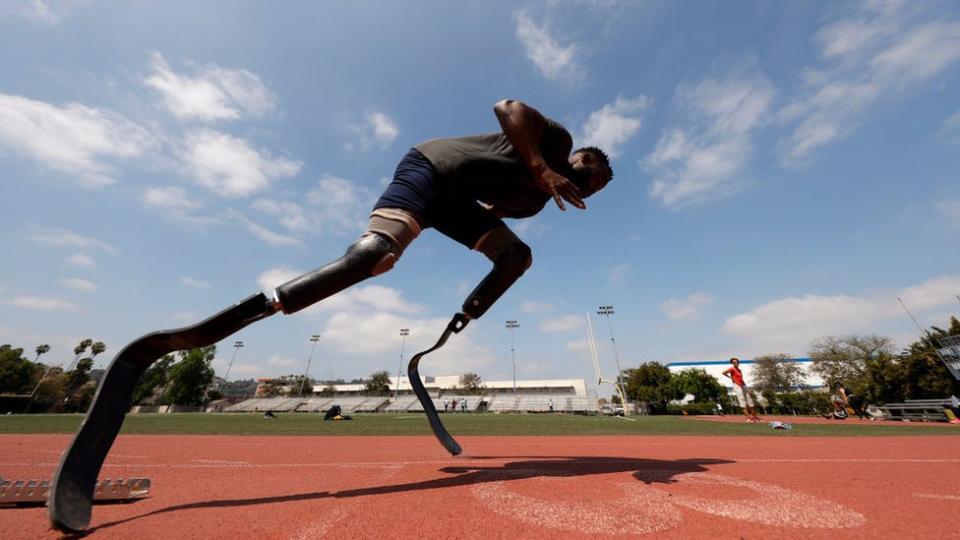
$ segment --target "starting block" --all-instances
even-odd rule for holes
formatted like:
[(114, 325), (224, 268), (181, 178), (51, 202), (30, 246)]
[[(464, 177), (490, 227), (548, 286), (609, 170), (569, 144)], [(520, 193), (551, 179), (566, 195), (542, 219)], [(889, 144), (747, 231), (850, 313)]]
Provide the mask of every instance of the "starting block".
[[(14, 481), (0, 479), (0, 506), (28, 504), (46, 504), (51, 481), (47, 480), (18, 480)], [(119, 502), (136, 500), (148, 496), (151, 483), (148, 478), (130, 478), (128, 479), (106, 479), (98, 481), (95, 486), (94, 502)]]

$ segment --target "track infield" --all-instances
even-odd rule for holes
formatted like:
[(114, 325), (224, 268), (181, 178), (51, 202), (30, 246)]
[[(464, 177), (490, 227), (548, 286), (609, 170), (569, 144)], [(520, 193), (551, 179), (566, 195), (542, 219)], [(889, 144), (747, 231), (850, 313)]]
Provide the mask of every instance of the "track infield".
[[(423, 538), (536, 538), (652, 535), (661, 538), (831, 538), (836, 536), (882, 538), (954, 538), (960, 530), (960, 437), (924, 436), (899, 437), (609, 436), (509, 437), (461, 436), (465, 454), (452, 459), (431, 436), (282, 436), (120, 435), (100, 478), (147, 476), (153, 481), (150, 497), (133, 503), (95, 506), (90, 538)], [(70, 435), (0, 435), (0, 476), (9, 479), (49, 478)], [(58, 538), (48, 527), (45, 508), (0, 508), (0, 539)]]

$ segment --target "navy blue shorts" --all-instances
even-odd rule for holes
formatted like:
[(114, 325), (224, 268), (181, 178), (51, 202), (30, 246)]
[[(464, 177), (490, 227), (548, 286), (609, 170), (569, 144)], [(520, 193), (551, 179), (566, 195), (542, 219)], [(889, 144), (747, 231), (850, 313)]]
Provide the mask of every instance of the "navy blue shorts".
[(421, 221), (423, 227), (433, 227), (443, 234), (472, 249), (480, 238), (489, 231), (503, 225), (502, 221), (476, 201), (459, 196), (444, 188), (429, 160), (416, 149), (411, 149), (398, 164), (392, 181), (375, 204), (373, 209), (386, 208), (398, 208), (415, 213)]

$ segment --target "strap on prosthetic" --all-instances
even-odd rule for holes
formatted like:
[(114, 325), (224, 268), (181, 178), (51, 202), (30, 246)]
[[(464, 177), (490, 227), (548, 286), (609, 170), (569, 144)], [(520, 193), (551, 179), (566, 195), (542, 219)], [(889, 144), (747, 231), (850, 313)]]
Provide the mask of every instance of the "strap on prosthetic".
[(532, 263), (532, 256), (530, 248), (518, 238), (505, 225), (489, 232), (479, 240), (475, 249), (484, 253), (488, 258), (494, 262), (494, 267), (475, 289), (470, 294), (462, 307), (463, 312), (475, 319), (483, 315), (492, 305), (525, 271)]
[(275, 292), (275, 299), (284, 313), (289, 314), (294, 313), (368, 278), (384, 273), (392, 268), (404, 250), (416, 237), (420, 231), (419, 225), (413, 216), (398, 210), (379, 209), (371, 215), (368, 231), (337, 260), (294, 279), (278, 287)]

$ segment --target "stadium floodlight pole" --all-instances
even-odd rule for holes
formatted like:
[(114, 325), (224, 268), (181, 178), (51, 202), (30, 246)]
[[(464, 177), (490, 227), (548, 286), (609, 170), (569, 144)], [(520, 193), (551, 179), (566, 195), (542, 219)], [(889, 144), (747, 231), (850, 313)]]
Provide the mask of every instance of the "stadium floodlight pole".
[(400, 328), (400, 335), (402, 339), (400, 355), (400, 363), (397, 380), (395, 387), (395, 392), (394, 401), (396, 402), (398, 399), (400, 382), (402, 377), (405, 340), (409, 333), (409, 329), (405, 328)]
[(520, 327), (516, 320), (507, 320), (506, 323), (506, 328), (510, 329), (511, 343), (512, 369), (513, 373), (513, 393), (515, 398), (517, 391), (516, 376), (516, 363), (515, 358), (514, 337), (513, 330)]
[(239, 349), (243, 347), (244, 345), (243, 341), (235, 341), (233, 345), (235, 350), (224, 377), (224, 381), (228, 381), (228, 377), (233, 364), (237, 356)]
[(624, 414), (627, 414), (627, 405), (625, 401), (626, 397), (622, 380), (622, 371), (615, 342), (611, 319), (614, 313), (614, 309), (612, 305), (607, 305), (605, 306), (599, 306), (597, 313), (599, 315), (604, 315), (608, 321), (608, 325), (615, 361), (617, 368), (617, 375), (616, 379), (621, 397), (624, 401), (622, 405), (624, 409)]
[(310, 367), (317, 342), (319, 341), (320, 335), (312, 335), (310, 339), (312, 343), (311, 351), (308, 360), (307, 364), (301, 384), (299, 390), (298, 397), (302, 397), (304, 386), (308, 376)]

